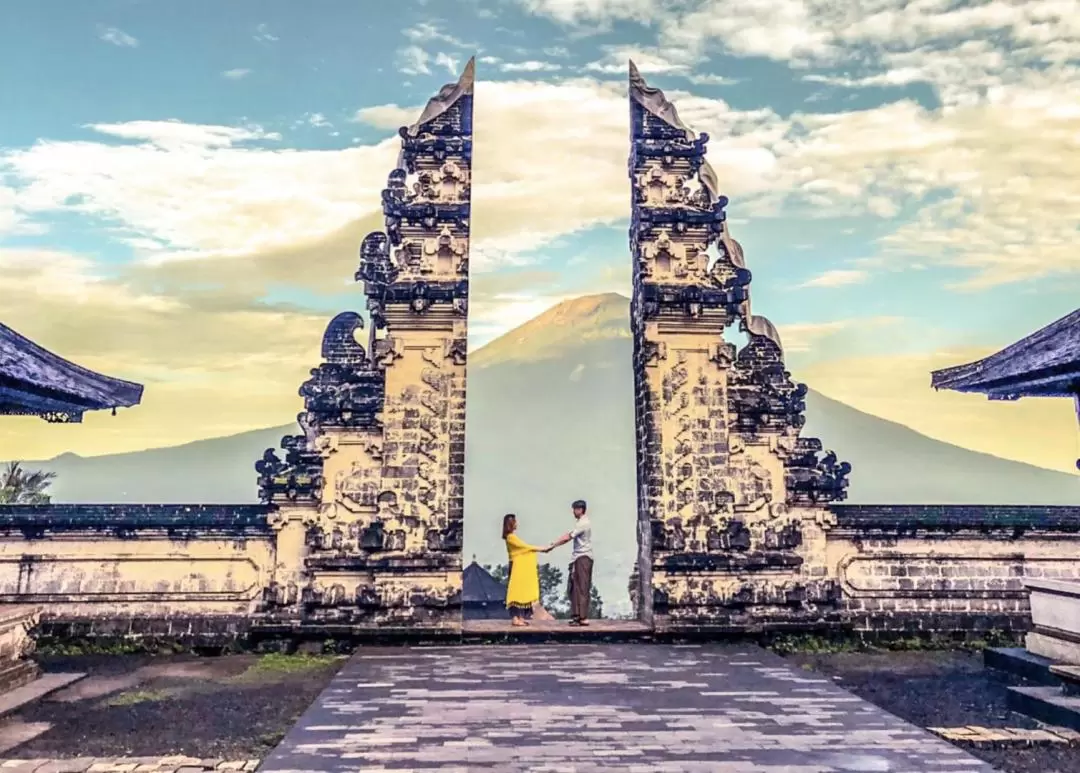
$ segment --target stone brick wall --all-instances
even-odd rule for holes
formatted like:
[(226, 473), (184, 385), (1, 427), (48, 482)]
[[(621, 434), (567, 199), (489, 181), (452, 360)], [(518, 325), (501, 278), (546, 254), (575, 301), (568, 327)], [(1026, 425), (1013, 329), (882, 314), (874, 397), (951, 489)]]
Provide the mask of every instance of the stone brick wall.
[(845, 614), (857, 630), (880, 632), (1022, 631), (1030, 628), (1030, 612), (1024, 578), (1080, 579), (1080, 507), (947, 506), (834, 505), (830, 508), (837, 521), (826, 537), (827, 569), (841, 584)]
[(75, 637), (129, 635), (211, 639), (232, 637), (246, 629), (275, 573), (276, 551), (274, 534), (267, 522), (268, 507), (254, 505), (45, 505), (0, 507), (0, 604), (34, 605), (42, 609), (42, 632)]

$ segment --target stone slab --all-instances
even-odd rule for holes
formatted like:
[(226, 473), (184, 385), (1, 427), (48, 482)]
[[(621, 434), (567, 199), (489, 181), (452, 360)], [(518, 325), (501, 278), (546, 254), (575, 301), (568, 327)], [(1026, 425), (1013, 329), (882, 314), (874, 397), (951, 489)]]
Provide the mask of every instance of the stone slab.
[(0, 717), (9, 714), (34, 701), (38, 700), (83, 678), (86, 674), (80, 673), (47, 673), (30, 683), (0, 695)]
[[(11, 721), (0, 724), (0, 753), (5, 753), (35, 738), (49, 730), (52, 725), (48, 723), (37, 722), (31, 723), (16, 721)], [(3, 760), (0, 760), (0, 769), (2, 769)], [(2, 773), (8, 773), (5, 768)]]
[(1008, 648), (989, 648), (983, 651), (983, 662), (985, 667), (999, 671), (1005, 672), (1039, 684), (1053, 686), (1060, 685), (1060, 680), (1054, 676), (1050, 669), (1054, 661), (1019, 647)]
[(1028, 579), (1023, 582), (1030, 592), (1030, 604), (1032, 621), (1035, 627), (1041, 629), (1045, 628), (1064, 632), (1080, 638), (1080, 582), (1055, 580), (1038, 580)]
[(953, 743), (969, 745), (978, 748), (995, 748), (1009, 746), (1067, 745), (1076, 743), (1080, 734), (1064, 728), (1011, 728), (967, 726), (954, 728), (945, 728), (931, 727), (927, 730)]
[(837, 687), (827, 677), (793, 668), (779, 657), (758, 648), (715, 645), (569, 644), (559, 645), (363, 648), (350, 660), (262, 765), (259, 771), (469, 771), (639, 771), (643, 773), (711, 773), (885, 771), (896, 773), (990, 773), (994, 768), (950, 744)]
[(1034, 631), (1025, 634), (1025, 648), (1030, 652), (1058, 663), (1073, 665), (1080, 665), (1080, 642), (1064, 639), (1044, 633)]
[(539, 620), (534, 618), (528, 626), (514, 627), (509, 620), (466, 620), (462, 625), (462, 642), (475, 644), (496, 641), (505, 643), (520, 642), (542, 643), (552, 642), (618, 641), (622, 642), (647, 641), (653, 638), (653, 631), (649, 626), (637, 620), (598, 619), (590, 621), (588, 626), (571, 626), (567, 620)]
[(1010, 710), (1025, 714), (1048, 724), (1080, 731), (1080, 698), (1063, 694), (1060, 688), (1046, 686), (1018, 687), (1007, 688), (1007, 704)]

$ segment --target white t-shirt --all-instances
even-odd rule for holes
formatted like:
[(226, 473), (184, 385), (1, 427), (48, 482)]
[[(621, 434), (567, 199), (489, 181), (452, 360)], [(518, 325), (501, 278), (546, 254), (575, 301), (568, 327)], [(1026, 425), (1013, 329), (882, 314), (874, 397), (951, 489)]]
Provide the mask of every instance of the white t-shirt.
[(572, 549), (571, 562), (580, 557), (587, 556), (592, 558), (591, 530), (591, 524), (587, 515), (582, 515), (576, 522), (575, 526), (569, 533), (572, 539)]

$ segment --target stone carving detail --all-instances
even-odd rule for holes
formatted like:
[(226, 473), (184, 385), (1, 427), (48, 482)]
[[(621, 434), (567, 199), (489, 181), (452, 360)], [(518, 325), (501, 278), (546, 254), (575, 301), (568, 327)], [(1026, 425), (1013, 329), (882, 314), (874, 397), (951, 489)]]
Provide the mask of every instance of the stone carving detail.
[[(812, 570), (812, 542), (825, 523), (815, 506), (844, 498), (850, 466), (821, 451), (821, 441), (798, 438), (804, 422), (806, 386), (794, 383), (784, 365), (779, 336), (770, 322), (750, 313), (750, 275), (741, 246), (730, 235), (726, 220), (727, 198), (719, 194), (717, 177), (705, 159), (708, 136), (690, 131), (661, 91), (647, 85), (631, 62), (630, 68), (632, 221), (630, 232), (634, 281), (631, 323), (634, 335), (640, 519), (650, 522), (652, 567), (643, 567), (642, 576), (652, 576), (653, 596), (639, 599), (646, 616), (652, 615), (657, 627), (754, 625), (767, 619), (814, 620), (833, 614), (839, 598), (835, 588)], [(749, 340), (740, 350), (723, 340), (724, 332), (736, 324)]]

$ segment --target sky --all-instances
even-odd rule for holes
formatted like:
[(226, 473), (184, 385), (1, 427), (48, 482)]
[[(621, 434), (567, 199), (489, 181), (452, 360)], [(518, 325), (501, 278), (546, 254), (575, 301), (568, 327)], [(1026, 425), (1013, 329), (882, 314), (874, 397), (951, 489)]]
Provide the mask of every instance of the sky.
[(842, 4), (820, 0), (285, 0), (0, 0), (0, 320), (75, 363), (146, 385), (142, 406), (68, 427), (11, 417), (0, 426), (0, 458), (45, 458), (67, 451), (88, 455), (163, 446), (286, 423), (303, 407), (295, 391), (317, 361), (322, 329), (335, 312), (363, 308), (362, 290), (353, 280), (361, 237), (382, 226), (378, 195), (397, 156), (397, 126), (412, 121), (429, 97), (477, 56), (470, 345), (475, 348), (565, 299), (593, 292), (629, 292), (627, 58), (675, 102), (685, 123), (710, 135), (709, 156), (730, 203), (729, 222), (753, 272), (754, 311), (778, 324), (793, 374), (826, 395), (950, 443), (1071, 472), (1080, 447), (1073, 406), (1064, 400), (997, 401), (930, 390), (930, 370), (983, 357), (1075, 309), (1080, 295), (1080, 0), (973, 2), (881, 0)]

